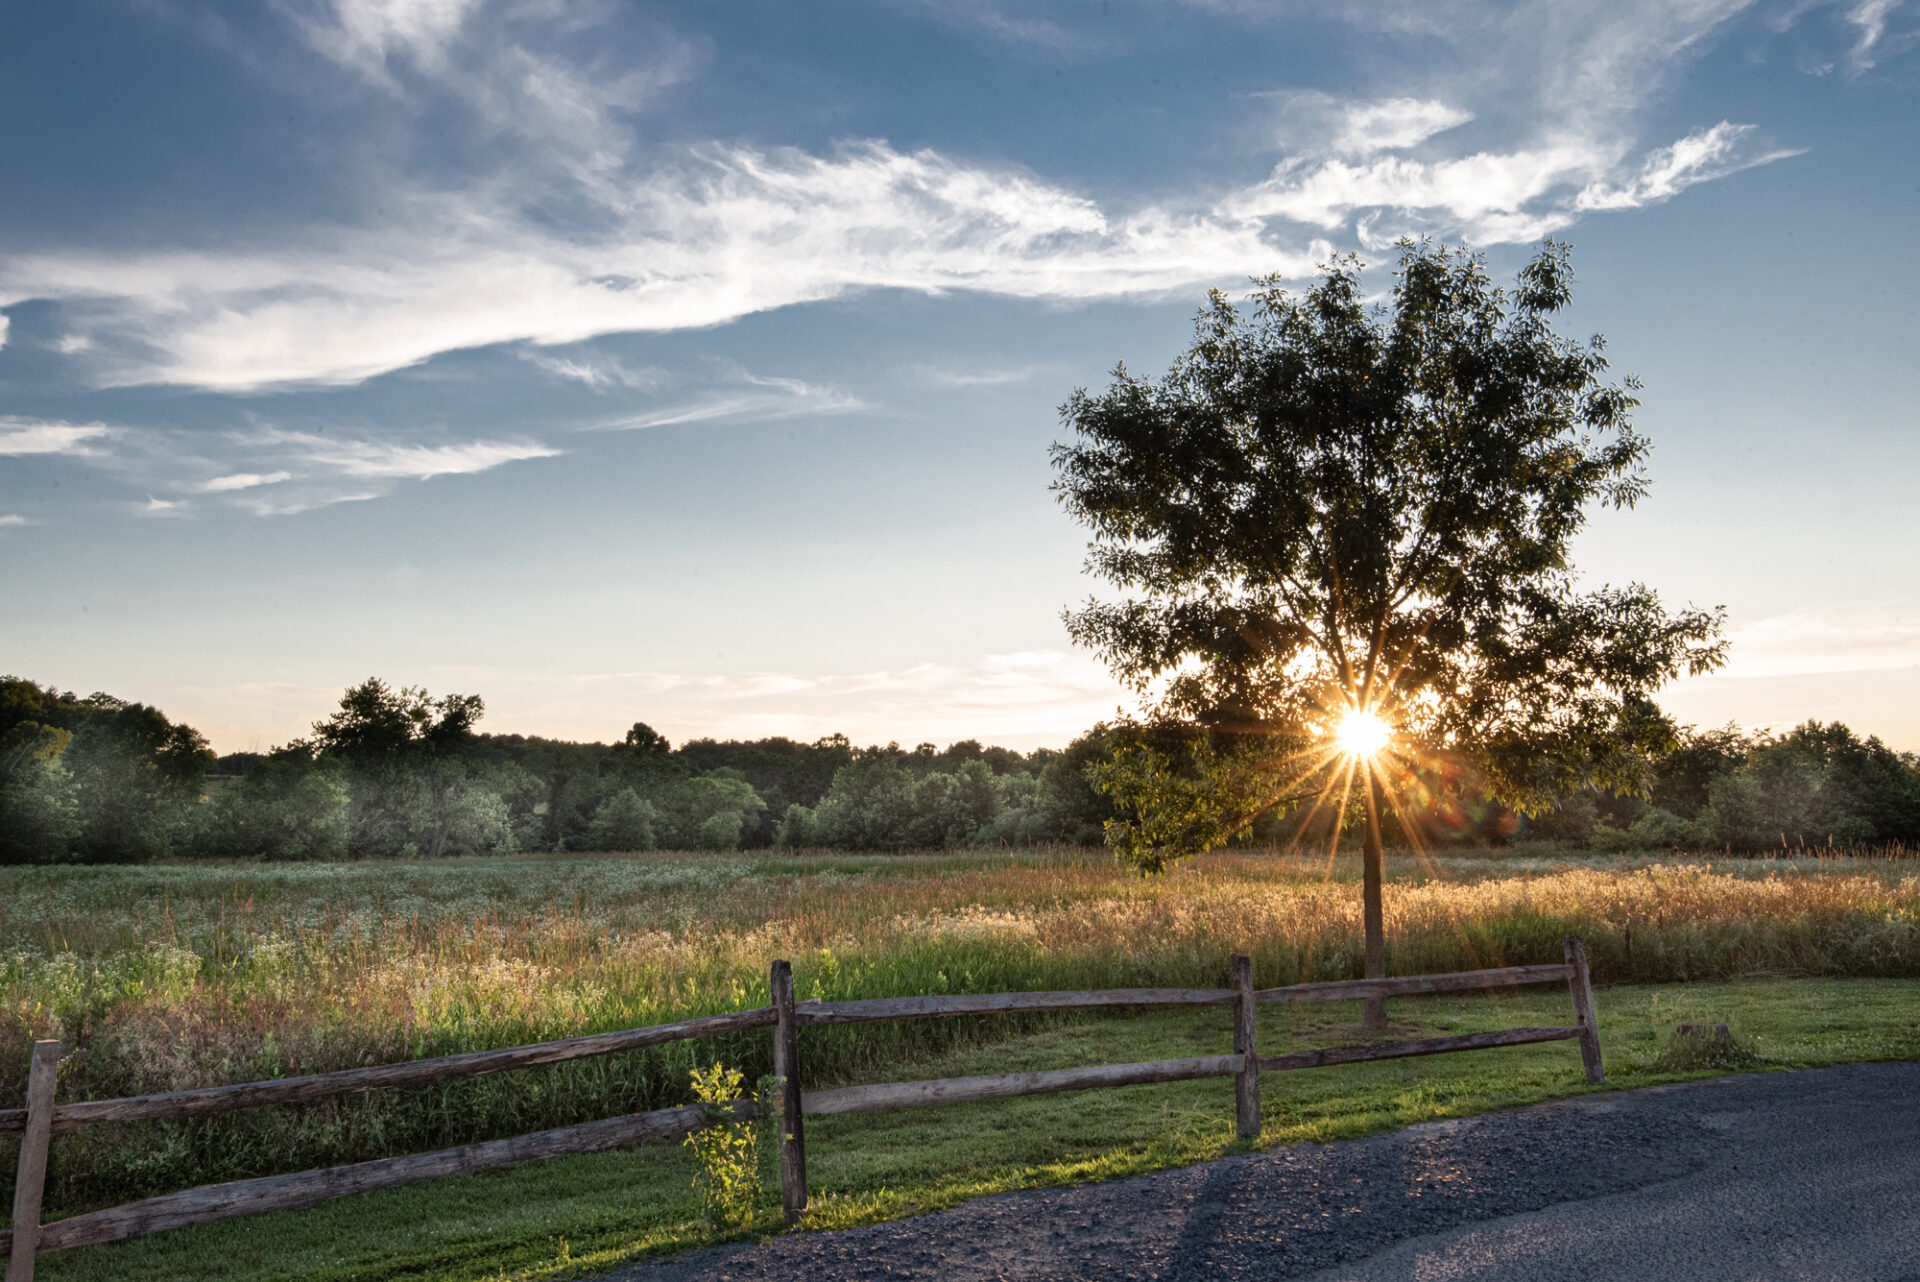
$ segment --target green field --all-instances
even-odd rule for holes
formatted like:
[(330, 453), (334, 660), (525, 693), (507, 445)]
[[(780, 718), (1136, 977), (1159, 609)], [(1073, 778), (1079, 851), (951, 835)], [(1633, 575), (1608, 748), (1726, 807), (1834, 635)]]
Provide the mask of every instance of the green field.
[[(500, 859), (411, 864), (20, 869), (1, 871), (0, 1103), (18, 1102), (29, 1037), (54, 1034), (87, 1050), (62, 1073), (63, 1100), (313, 1071), (628, 1026), (764, 1002), (768, 961), (791, 956), (803, 998), (1146, 984), (1224, 984), (1228, 954), (1249, 952), (1261, 986), (1358, 974), (1358, 886), (1317, 861), (1258, 854), (1219, 855), (1161, 881), (1136, 882), (1098, 853), (1039, 852), (905, 857), (789, 856)], [(1678, 1021), (1728, 1021), (1768, 1068), (1920, 1055), (1920, 885), (1902, 862), (1495, 858), (1395, 859), (1386, 904), (1396, 974), (1556, 960), (1564, 932), (1588, 938), (1613, 1086), (1672, 1078), (1657, 1057)], [(682, 1149), (659, 1147), (541, 1164), (44, 1258), (43, 1277), (542, 1277), (708, 1240)], [(81, 1132), (56, 1138), (49, 1213), (55, 1216), (188, 1185), (465, 1142), (687, 1099), (686, 1070), (712, 1056), (764, 1072), (768, 1037), (755, 1034), (488, 1078), (431, 1091), (395, 1092), (217, 1120)], [(847, 1224), (949, 1204), (984, 1192), (1132, 1173), (1220, 1154), (1232, 1144), (1231, 1084), (1216, 1080), (811, 1122), (812, 1225)], [(805, 1071), (815, 1085), (1218, 1053), (1231, 1049), (1226, 1013), (991, 1019), (808, 1030)], [(1269, 1076), (1262, 1144), (1330, 1138), (1584, 1091), (1575, 1048), (1562, 1044)], [(1395, 1002), (1396, 1027), (1434, 1033), (1568, 1020), (1564, 991)], [(1331, 1007), (1262, 1012), (1266, 1053), (1340, 1040), (1355, 1012)]]

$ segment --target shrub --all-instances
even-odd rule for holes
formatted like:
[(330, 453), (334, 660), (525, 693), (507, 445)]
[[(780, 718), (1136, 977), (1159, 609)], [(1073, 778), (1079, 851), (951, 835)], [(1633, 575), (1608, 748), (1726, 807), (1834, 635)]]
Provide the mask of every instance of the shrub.
[(657, 810), (631, 787), (627, 787), (599, 804), (588, 830), (588, 840), (593, 849), (603, 851), (647, 851), (655, 848), (655, 821)]
[(755, 1121), (736, 1121), (728, 1106), (741, 1097), (744, 1074), (717, 1061), (706, 1069), (693, 1068), (689, 1073), (696, 1098), (705, 1107), (707, 1124), (688, 1135), (683, 1143), (694, 1152), (699, 1164), (692, 1183), (701, 1193), (706, 1215), (714, 1226), (725, 1229), (742, 1227), (752, 1222), (761, 1198), (760, 1125)]

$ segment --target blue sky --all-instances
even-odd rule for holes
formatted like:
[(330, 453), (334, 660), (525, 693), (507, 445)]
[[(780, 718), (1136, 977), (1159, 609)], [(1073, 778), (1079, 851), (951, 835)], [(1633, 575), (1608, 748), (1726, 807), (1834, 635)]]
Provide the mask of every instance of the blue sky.
[(1570, 331), (1607, 333), (1618, 372), (1640, 375), (1656, 488), (1637, 512), (1595, 519), (1578, 557), (1593, 582), (1644, 579), (1674, 604), (1727, 605), (1736, 645), (1728, 672), (1668, 692), (1683, 720), (1782, 726), (1817, 715), (1920, 749), (1920, 615), (1909, 514), (1920, 472), (1920, 2), (1431, 3), (749, 3), (670, 6), (467, 0), (302, 0), (73, 2), (0, 11), (0, 669), (156, 703), (232, 750), (285, 741), (365, 675), (486, 696), (488, 729), (607, 739), (642, 718), (668, 733), (1061, 744), (1123, 697), (1066, 639), (1058, 612), (1087, 595), (1082, 538), (1047, 493), (1057, 405), (1120, 362), (1156, 373), (1182, 348), (1204, 289), (1274, 270), (1301, 281), (1332, 253), (1357, 250), (1383, 268), (1403, 233), (1476, 245), (1505, 276), (1546, 233), (1573, 241), (1580, 283)]

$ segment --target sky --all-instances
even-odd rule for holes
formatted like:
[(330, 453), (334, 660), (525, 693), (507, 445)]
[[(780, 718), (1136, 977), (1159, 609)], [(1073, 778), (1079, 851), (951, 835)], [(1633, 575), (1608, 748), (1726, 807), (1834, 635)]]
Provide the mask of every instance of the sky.
[(608, 740), (642, 719), (666, 734), (1058, 745), (1128, 702), (1059, 618), (1099, 588), (1083, 571), (1085, 538), (1048, 491), (1061, 402), (1125, 364), (1157, 374), (1184, 348), (1204, 292), (1274, 271), (1302, 285), (1335, 253), (1359, 252), (1384, 291), (1396, 238), (1421, 234), (1476, 247), (1508, 278), (1548, 234), (1571, 242), (1579, 281), (1565, 331), (1606, 334), (1616, 374), (1640, 376), (1653, 490), (1634, 512), (1597, 514), (1575, 549), (1588, 583), (1647, 582), (1671, 605), (1725, 606), (1733, 645), (1727, 669), (1662, 694), (1683, 723), (1781, 728), (1819, 717), (1920, 750), (1920, 597), (1911, 535), (1920, 443), (1920, 0), (1554, 0), (1550, 3), (876, 0), (664, 5), (524, 0), (76, 0), (0, 11), (0, 671), (156, 704), (233, 752), (293, 739), (366, 676), (486, 698), (485, 730)]

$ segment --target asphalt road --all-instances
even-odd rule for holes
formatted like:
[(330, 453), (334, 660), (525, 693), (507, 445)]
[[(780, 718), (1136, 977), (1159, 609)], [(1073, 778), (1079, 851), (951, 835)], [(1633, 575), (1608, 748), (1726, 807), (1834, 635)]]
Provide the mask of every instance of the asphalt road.
[(1578, 1099), (1337, 1144), (1300, 1146), (1105, 1184), (987, 1198), (946, 1212), (854, 1230), (784, 1235), (766, 1246), (723, 1249), (607, 1274), (607, 1282), (742, 1282), (751, 1279), (939, 1279), (943, 1282), (1312, 1278), (1320, 1282), (1493, 1282), (1606, 1280), (1920, 1282), (1920, 1064), (1898, 1063), (1735, 1077)]

